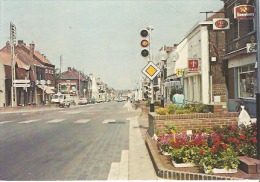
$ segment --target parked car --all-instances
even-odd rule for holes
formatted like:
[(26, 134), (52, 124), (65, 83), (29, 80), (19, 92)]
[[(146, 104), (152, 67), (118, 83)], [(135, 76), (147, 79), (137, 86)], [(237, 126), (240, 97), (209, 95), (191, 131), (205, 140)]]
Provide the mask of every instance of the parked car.
[(118, 98), (117, 101), (118, 102), (122, 102), (122, 98)]
[(95, 98), (90, 98), (92, 99), (88, 99), (87, 102), (88, 104), (92, 104), (96, 103), (96, 102)]
[(96, 102), (99, 103), (104, 102), (104, 100), (102, 99), (97, 99)]
[(71, 101), (70, 96), (66, 95), (65, 94), (61, 100), (60, 98), (59, 107), (63, 107), (64, 109), (65, 106), (70, 107)]
[(86, 98), (80, 98), (78, 104), (81, 105), (86, 105), (88, 102)]

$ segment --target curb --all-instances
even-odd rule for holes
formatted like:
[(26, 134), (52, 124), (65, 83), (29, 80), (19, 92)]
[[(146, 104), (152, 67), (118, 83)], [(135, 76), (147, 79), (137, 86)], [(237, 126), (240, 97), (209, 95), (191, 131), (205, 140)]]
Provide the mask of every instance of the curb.
[[(147, 149), (151, 159), (156, 173), (158, 177), (166, 179), (179, 180), (246, 180), (243, 178), (225, 177), (221, 176), (213, 175), (198, 173), (192, 173), (180, 171), (174, 171), (166, 169), (165, 169), (160, 161), (154, 157), (157, 151), (154, 147), (149, 141), (149, 139), (146, 139), (145, 142)], [(146, 131), (146, 135), (150, 135), (147, 133)], [(147, 138), (151, 136), (146, 136)]]

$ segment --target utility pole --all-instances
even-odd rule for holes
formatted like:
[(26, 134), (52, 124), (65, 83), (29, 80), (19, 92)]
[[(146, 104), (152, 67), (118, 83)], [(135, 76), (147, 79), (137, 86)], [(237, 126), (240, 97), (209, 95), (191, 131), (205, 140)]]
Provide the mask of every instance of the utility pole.
[(16, 77), (15, 70), (15, 63), (14, 58), (15, 54), (14, 49), (14, 45), (16, 37), (16, 27), (11, 21), (10, 24), (10, 39), (11, 55), (11, 63), (12, 77), (12, 81), (11, 98), (11, 103), (12, 107), (13, 107), (17, 106), (16, 99), (16, 87), (14, 87), (14, 81)]
[(257, 58), (256, 56), (257, 62), (257, 86), (256, 101), (256, 105), (257, 123), (257, 159), (260, 160), (260, 27), (259, 29), (260, 23), (260, 5), (259, 0), (256, 0), (256, 28), (257, 46)]
[(60, 89), (61, 79), (61, 74), (62, 60), (62, 54), (60, 57), (60, 63), (59, 76), (58, 90), (58, 92), (60, 92), (59, 87)]

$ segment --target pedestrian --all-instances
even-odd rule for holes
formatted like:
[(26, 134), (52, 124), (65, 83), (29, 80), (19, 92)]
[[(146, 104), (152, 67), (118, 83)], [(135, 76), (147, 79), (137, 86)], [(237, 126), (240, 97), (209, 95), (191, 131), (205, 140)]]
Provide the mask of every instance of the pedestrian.
[(172, 99), (173, 103), (179, 106), (183, 106), (184, 102), (184, 96), (181, 89), (179, 89), (176, 94), (173, 95)]

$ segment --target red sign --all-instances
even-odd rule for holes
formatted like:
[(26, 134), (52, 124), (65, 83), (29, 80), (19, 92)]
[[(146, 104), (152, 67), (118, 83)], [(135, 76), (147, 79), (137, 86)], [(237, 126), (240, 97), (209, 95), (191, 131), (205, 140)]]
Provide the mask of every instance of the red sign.
[(229, 23), (229, 18), (216, 18), (214, 19), (213, 20), (213, 30), (225, 30), (230, 28)]
[(244, 20), (253, 18), (255, 14), (255, 7), (250, 5), (242, 5), (234, 7), (234, 17), (235, 19)]
[(191, 59), (189, 60), (188, 61), (188, 72), (197, 72), (199, 71), (198, 67), (199, 68), (198, 64), (199, 66), (199, 62), (198, 59)]

